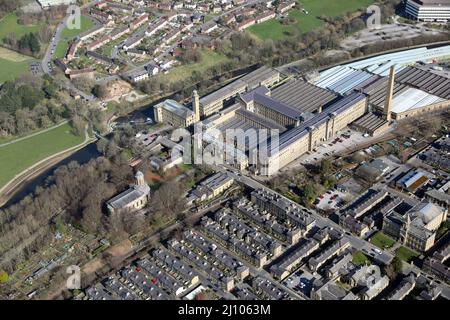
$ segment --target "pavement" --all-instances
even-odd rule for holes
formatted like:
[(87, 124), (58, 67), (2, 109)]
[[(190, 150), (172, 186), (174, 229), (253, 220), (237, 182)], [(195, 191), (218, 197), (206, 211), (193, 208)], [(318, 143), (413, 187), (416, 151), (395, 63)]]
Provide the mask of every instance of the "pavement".
[[(306, 153), (282, 169), (281, 172), (287, 171), (304, 166), (305, 165), (319, 163), (321, 160), (344, 153), (350, 152), (360, 146), (366, 144), (370, 144), (373, 140), (374, 142), (379, 138), (369, 137), (371, 136), (366, 137), (360, 132), (351, 129), (347, 129), (340, 132), (333, 138), (327, 141), (325, 141), (314, 149), (315, 151)], [(350, 138), (345, 138), (340, 135), (344, 134), (350, 134)], [(337, 139), (341, 139), (338, 142)]]

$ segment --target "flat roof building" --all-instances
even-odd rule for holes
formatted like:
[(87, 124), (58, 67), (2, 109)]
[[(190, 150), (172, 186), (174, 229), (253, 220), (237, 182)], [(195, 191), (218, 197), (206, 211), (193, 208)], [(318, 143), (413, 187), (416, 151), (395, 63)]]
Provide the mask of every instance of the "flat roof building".
[(76, 0), (36, 0), (43, 9), (49, 8), (54, 6), (65, 5), (75, 4), (76, 2)]
[(429, 22), (441, 22), (446, 23), (450, 18), (450, 0), (407, 0), (405, 10), (405, 14), (409, 17), (415, 20)]

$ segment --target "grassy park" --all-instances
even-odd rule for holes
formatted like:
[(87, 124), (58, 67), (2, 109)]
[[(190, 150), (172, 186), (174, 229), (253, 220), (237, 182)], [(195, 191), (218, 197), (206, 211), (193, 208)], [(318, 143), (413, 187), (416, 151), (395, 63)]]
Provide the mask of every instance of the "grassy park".
[(377, 232), (370, 238), (370, 242), (376, 246), (382, 249), (386, 249), (391, 247), (395, 244), (395, 240), (393, 239), (381, 232)]
[(70, 124), (64, 124), (48, 131), (2, 146), (0, 146), (0, 188), (22, 171), (42, 160), (52, 155), (77, 145), (84, 141), (84, 137), (80, 137), (73, 134)]
[(74, 38), (80, 34), (94, 27), (94, 23), (87, 17), (85, 16), (81, 16), (81, 28), (79, 29), (72, 29), (64, 28), (61, 34), (61, 39), (56, 48), (55, 53), (55, 57), (58, 58), (63, 58), (65, 55), (73, 38)]
[[(332, 1), (324, 0), (299, 0), (297, 7), (289, 12), (288, 16), (296, 21), (289, 25), (283, 25), (280, 20), (273, 19), (260, 24), (255, 25), (247, 29), (252, 34), (261, 40), (268, 39), (277, 40), (284, 39), (297, 32), (305, 33), (323, 25), (325, 23), (318, 18), (323, 15), (330, 17), (335, 17), (350, 12), (356, 11), (367, 7), (373, 3), (373, 0), (336, 0)], [(302, 12), (303, 7), (309, 14)]]
[(29, 66), (29, 62), (33, 59), (31, 58), (0, 46), (0, 70), (2, 71), (0, 74), (0, 83), (7, 81), (12, 80), (23, 74), (28, 72)]
[(10, 13), (0, 20), (0, 42), (3, 42), (3, 38), (10, 34), (15, 34), (16, 38), (19, 39), (25, 34), (39, 32), (43, 25), (21, 25), (16, 21), (18, 21), (18, 17), (16, 13)]

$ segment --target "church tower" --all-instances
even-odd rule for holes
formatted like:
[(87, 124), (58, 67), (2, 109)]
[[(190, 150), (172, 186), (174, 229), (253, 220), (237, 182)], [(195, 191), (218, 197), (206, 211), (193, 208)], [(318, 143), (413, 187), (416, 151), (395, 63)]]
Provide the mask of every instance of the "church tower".
[(137, 171), (135, 177), (136, 181), (136, 185), (139, 186), (145, 186), (146, 184), (144, 175), (141, 171)]

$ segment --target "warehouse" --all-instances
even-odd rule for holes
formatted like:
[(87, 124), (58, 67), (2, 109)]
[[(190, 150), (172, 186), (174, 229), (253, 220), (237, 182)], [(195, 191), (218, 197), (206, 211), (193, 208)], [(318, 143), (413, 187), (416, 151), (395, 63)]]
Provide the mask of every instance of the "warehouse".
[(200, 101), (200, 107), (201, 115), (206, 117), (220, 111), (224, 107), (225, 103), (233, 98), (237, 95), (254, 89), (261, 86), (269, 87), (276, 83), (280, 80), (280, 73), (272, 68), (262, 67), (254, 71), (210, 94), (201, 98)]
[(371, 78), (373, 75), (368, 72), (344, 66), (340, 66), (335, 68), (330, 69), (330, 71), (322, 73), (319, 80), (316, 84), (319, 88), (327, 89), (341, 95), (351, 92), (354, 88)]
[(274, 89), (271, 94), (271, 97), (296, 109), (301, 113), (309, 112), (312, 113), (320, 113), (328, 104), (336, 99), (337, 95), (329, 91), (302, 80), (296, 79)]
[(386, 131), (389, 127), (389, 122), (383, 118), (378, 116), (373, 113), (367, 113), (362, 117), (356, 120), (352, 125), (355, 129), (373, 136), (379, 135)]
[[(396, 72), (399, 72), (409, 65), (419, 62), (430, 63), (436, 60), (450, 57), (450, 46), (443, 46), (430, 48), (424, 47), (392, 53), (380, 55), (348, 64), (346, 66), (356, 69), (365, 70), (373, 74), (384, 76), (388, 76), (390, 67), (394, 65), (396, 66)], [(333, 69), (330, 69), (320, 74), (326, 73)]]
[(285, 166), (299, 157), (303, 154), (313, 149), (323, 141), (330, 139), (349, 124), (366, 113), (367, 109), (367, 97), (361, 93), (354, 93), (341, 99), (333, 104), (323, 112), (319, 114), (297, 127), (286, 132), (280, 136), (279, 140), (273, 143), (269, 143), (268, 149), (270, 153), (264, 158), (260, 159), (260, 174), (269, 176), (275, 173), (281, 168)]
[(397, 73), (396, 77), (396, 81), (403, 84), (407, 84), (411, 86), (427, 92), (431, 94), (435, 95), (447, 100), (450, 99), (450, 79), (446, 77), (439, 75), (414, 67), (408, 67)]

